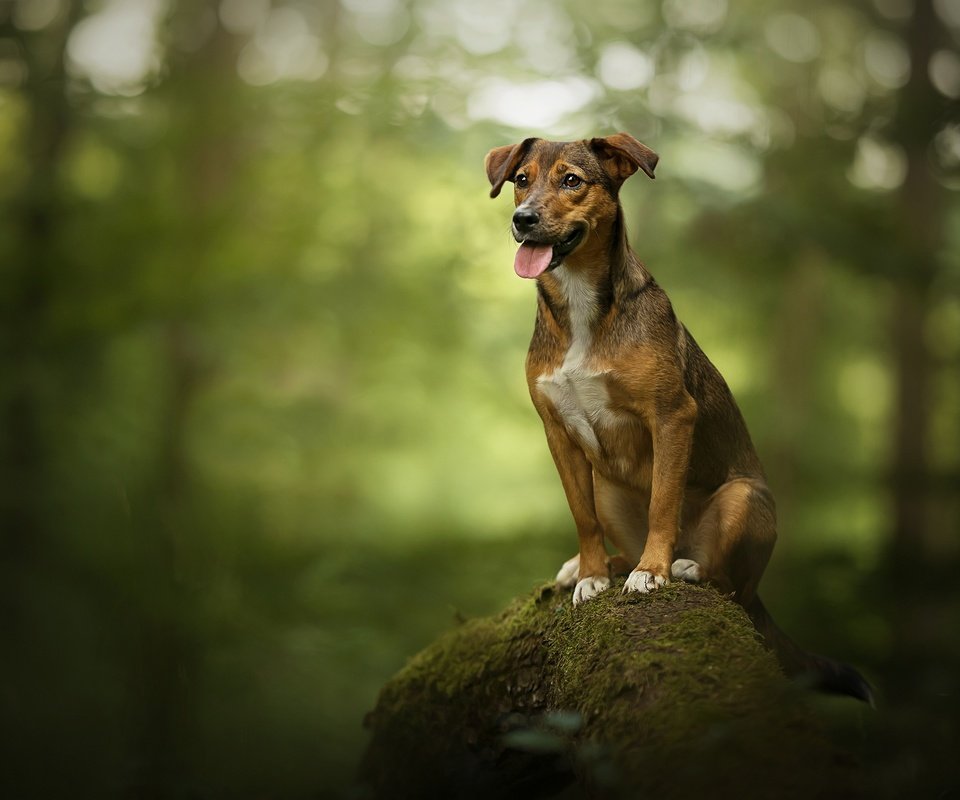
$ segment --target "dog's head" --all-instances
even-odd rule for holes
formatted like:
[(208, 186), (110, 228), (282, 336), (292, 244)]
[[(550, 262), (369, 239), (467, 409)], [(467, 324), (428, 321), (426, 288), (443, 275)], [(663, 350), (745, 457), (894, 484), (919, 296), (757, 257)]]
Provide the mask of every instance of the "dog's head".
[(514, 182), (516, 207), (511, 231), (520, 244), (515, 263), (516, 272), (523, 277), (533, 278), (558, 265), (584, 243), (591, 231), (605, 228), (617, 215), (619, 186), (640, 168), (652, 179), (659, 156), (627, 133), (619, 133), (608, 137), (572, 142), (554, 142), (533, 138), (491, 150), (485, 158), (486, 172), (492, 186), (491, 197), (497, 197), (506, 181)]

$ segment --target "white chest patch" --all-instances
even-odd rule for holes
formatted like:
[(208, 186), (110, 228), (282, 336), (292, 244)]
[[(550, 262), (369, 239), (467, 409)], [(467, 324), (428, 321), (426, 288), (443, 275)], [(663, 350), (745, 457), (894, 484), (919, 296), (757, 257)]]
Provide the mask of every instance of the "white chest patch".
[(605, 372), (593, 370), (586, 366), (592, 343), (591, 328), (597, 313), (596, 295), (591, 285), (575, 274), (568, 272), (562, 264), (555, 273), (567, 297), (572, 337), (562, 365), (555, 371), (541, 375), (537, 380), (538, 387), (554, 405), (569, 430), (587, 451), (598, 453), (600, 449), (598, 434), (601, 429), (617, 425), (616, 415), (609, 409), (609, 395), (606, 388)]

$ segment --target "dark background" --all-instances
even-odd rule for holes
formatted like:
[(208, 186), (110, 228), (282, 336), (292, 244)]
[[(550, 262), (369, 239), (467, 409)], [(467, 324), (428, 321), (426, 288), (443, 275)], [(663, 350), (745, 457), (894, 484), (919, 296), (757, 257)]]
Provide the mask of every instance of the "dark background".
[(860, 665), (879, 689), (879, 712), (846, 700), (819, 704), (837, 738), (866, 764), (877, 789), (930, 797), (957, 790), (960, 660), (960, 193), (960, 5), (954, 0), (590, 0), (326, 0), (0, 0), (0, 620), (0, 711), (7, 796), (296, 797), (348, 793), (377, 687), (458, 616), (490, 613), (552, 574), (576, 549), (574, 530), (522, 374), (534, 309), (534, 287), (513, 275), (508, 195), (490, 202), (481, 160), (488, 149), (532, 135), (571, 139), (628, 130), (661, 154), (656, 182), (636, 177), (623, 188), (631, 241), (740, 402), (778, 499), (781, 538), (761, 590), (769, 607), (801, 643)]

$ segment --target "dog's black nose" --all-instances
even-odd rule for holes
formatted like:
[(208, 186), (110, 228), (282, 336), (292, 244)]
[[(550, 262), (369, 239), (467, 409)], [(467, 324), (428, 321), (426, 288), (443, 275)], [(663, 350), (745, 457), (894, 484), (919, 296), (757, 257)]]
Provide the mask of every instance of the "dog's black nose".
[(513, 216), (513, 223), (517, 230), (521, 232), (526, 232), (533, 228), (540, 220), (539, 214), (533, 210), (520, 208), (516, 210)]

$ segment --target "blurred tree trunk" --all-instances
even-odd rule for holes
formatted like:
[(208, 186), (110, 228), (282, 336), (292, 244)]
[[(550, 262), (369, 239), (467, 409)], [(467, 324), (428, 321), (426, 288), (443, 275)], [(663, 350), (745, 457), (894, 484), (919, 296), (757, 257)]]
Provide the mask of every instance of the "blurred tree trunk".
[(911, 78), (900, 94), (895, 132), (907, 155), (907, 175), (898, 195), (899, 241), (902, 260), (894, 274), (895, 295), (891, 328), (895, 343), (896, 381), (896, 425), (893, 475), (894, 523), (891, 553), (894, 561), (927, 559), (932, 549), (930, 539), (937, 534), (930, 526), (930, 495), (931, 475), (928, 452), (929, 422), (934, 365), (925, 338), (925, 323), (929, 312), (931, 286), (936, 275), (944, 225), (944, 191), (930, 170), (928, 150), (943, 116), (944, 102), (931, 84), (927, 71), (931, 56), (947, 36), (930, 0), (918, 0), (905, 36), (911, 63)]
[(933, 174), (929, 158), (932, 140), (945, 122), (946, 101), (936, 92), (927, 75), (931, 55), (946, 41), (946, 33), (929, 0), (918, 0), (904, 37), (911, 59), (911, 78), (900, 94), (894, 132), (907, 157), (907, 175), (897, 197), (893, 245), (898, 261), (893, 272), (894, 296), (890, 328), (894, 343), (896, 387), (895, 430), (891, 492), (893, 501), (893, 533), (884, 567), (878, 576), (883, 594), (889, 594), (890, 581), (903, 575), (904, 566), (931, 579), (918, 584), (888, 609), (892, 640), (896, 644), (887, 656), (885, 687), (892, 702), (902, 705), (942, 703), (949, 694), (938, 675), (949, 652), (942, 631), (954, 629), (949, 619), (953, 603), (949, 586), (935, 579), (937, 575), (953, 577), (950, 560), (939, 556), (938, 539), (957, 536), (955, 527), (936, 528), (934, 510), (938, 492), (930, 460), (931, 416), (937, 366), (926, 338), (934, 284), (939, 272), (946, 220), (946, 193)]
[(801, 440), (812, 427), (816, 358), (823, 315), (826, 283), (822, 254), (814, 248), (807, 248), (792, 257), (790, 271), (785, 277), (785, 288), (778, 316), (779, 322), (774, 359), (776, 406), (778, 410), (778, 423), (769, 464), (770, 474), (774, 477), (780, 525), (790, 525), (795, 516), (799, 490), (804, 484), (799, 455), (802, 451)]
[(197, 641), (184, 624), (195, 615), (189, 607), (189, 579), (197, 566), (190, 561), (188, 537), (197, 533), (191, 521), (193, 480), (188, 453), (191, 409), (210, 376), (211, 365), (203, 347), (197, 310), (204, 305), (199, 295), (220, 241), (223, 202), (232, 190), (236, 133), (241, 121), (231, 114), (230, 90), (235, 80), (236, 40), (217, 23), (201, 46), (178, 50), (177, 32), (195, 33), (216, 18), (217, 2), (201, 3), (179, 2), (170, 16), (168, 62), (171, 73), (163, 90), (172, 115), (173, 155), (179, 168), (180, 214), (167, 246), (172, 245), (167, 282), (168, 305), (162, 310), (160, 354), (166, 376), (166, 395), (160, 423), (161, 437), (156, 464), (156, 516), (148, 522), (149, 547), (155, 579), (153, 612), (148, 616), (141, 641), (139, 672), (145, 680), (139, 747), (142, 766), (133, 788), (133, 796), (162, 798), (177, 795), (177, 783), (191, 775), (184, 754), (184, 743), (192, 738), (195, 725), (193, 694), (198, 656)]
[(0, 415), (0, 527), (3, 532), (2, 556), (25, 560), (37, 551), (42, 534), (40, 516), (43, 496), (44, 448), (41, 417), (51, 375), (48, 317), (53, 285), (61, 265), (57, 242), (58, 219), (62, 206), (58, 172), (63, 150), (72, 129), (72, 110), (67, 97), (64, 59), (67, 40), (81, 10), (79, 1), (43, 30), (34, 32), (19, 31), (9, 18), (0, 25), (0, 38), (8, 36), (19, 45), (26, 74), (22, 95), (26, 101), (28, 122), (22, 137), (27, 176), (12, 201), (15, 228), (13, 248), (4, 267), (6, 290), (2, 309), (4, 378), (7, 385)]
[(156, 509), (151, 509), (142, 533), (147, 539), (145, 553), (153, 579), (146, 617), (142, 620), (141, 635), (134, 658), (133, 675), (144, 676), (138, 726), (140, 738), (137, 744), (140, 766), (131, 795), (140, 798), (166, 798), (176, 796), (176, 783), (190, 772), (182, 753), (184, 740), (190, 735), (193, 723), (192, 689), (197, 657), (196, 644), (184, 622), (192, 618), (188, 599), (189, 587), (184, 585), (181, 551), (182, 537), (191, 533), (183, 527), (189, 524), (190, 478), (186, 444), (190, 411), (206, 372), (188, 328), (178, 321), (168, 322), (162, 338), (162, 354), (167, 370), (167, 395), (161, 422), (162, 436), (157, 466)]

